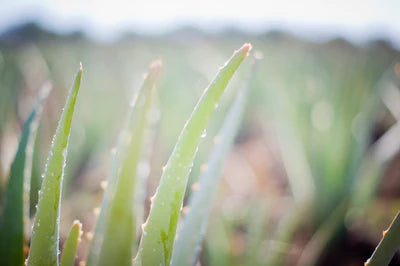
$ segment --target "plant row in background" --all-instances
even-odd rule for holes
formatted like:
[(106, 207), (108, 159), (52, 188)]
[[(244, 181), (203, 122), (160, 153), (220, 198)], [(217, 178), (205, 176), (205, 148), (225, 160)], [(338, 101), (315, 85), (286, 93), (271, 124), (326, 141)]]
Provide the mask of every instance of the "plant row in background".
[[(150, 148), (154, 140), (154, 120), (152, 116), (157, 108), (157, 86), (162, 70), (161, 62), (152, 63), (141, 87), (135, 94), (120, 135), (109, 173), (87, 259), (86, 265), (196, 265), (201, 248), (211, 208), (212, 199), (218, 185), (222, 166), (240, 126), (240, 122), (246, 106), (249, 81), (235, 93), (235, 97), (217, 135), (213, 150), (208, 159), (206, 170), (199, 176), (199, 188), (190, 195), (184, 217), (179, 223), (179, 219), (189, 177), (201, 139), (206, 135), (206, 128), (230, 79), (252, 47), (245, 43), (219, 71), (211, 84), (207, 87), (186, 123), (164, 168), (158, 188), (151, 200), (150, 212), (145, 222), (143, 218)], [(277, 142), (294, 200), (293, 209), (282, 221), (283, 227), (273, 236), (278, 242), (289, 243), (278, 252), (271, 252), (266, 261), (258, 259), (264, 251), (260, 244), (264, 233), (262, 228), (268, 219), (264, 204), (258, 202), (254, 205), (261, 208), (250, 222), (249, 234), (252, 238), (249, 244), (253, 249), (248, 255), (245, 263), (249, 265), (284, 265), (284, 256), (305, 218), (313, 217), (312, 224), (316, 229), (301, 255), (298, 264), (313, 266), (335, 233), (342, 227), (346, 217), (351, 219), (356, 210), (364, 210), (371, 200), (383, 165), (397, 150), (385, 150), (386, 159), (382, 159), (381, 146), (388, 142), (392, 143), (398, 131), (388, 132), (390, 140), (367, 149), (376, 100), (387, 86), (390, 74), (385, 73), (371, 96), (362, 86), (353, 86), (359, 89), (345, 95), (340, 91), (331, 90), (331, 99), (320, 99), (315, 105), (304, 101), (303, 90), (290, 92), (282, 90), (267, 91), (271, 97), (264, 104), (270, 106), (269, 113), (276, 129)], [(68, 97), (53, 140), (45, 168), (33, 229), (29, 228), (29, 194), (33, 144), (42, 106), (50, 90), (44, 88), (23, 129), (18, 149), (10, 171), (8, 186), (4, 197), (0, 228), (0, 265), (22, 265), (25, 260), (24, 252), (30, 239), (28, 265), (59, 265), (59, 233), (61, 194), (72, 118), (79, 89), (82, 71), (80, 67)], [(367, 264), (374, 265), (387, 264), (399, 246), (399, 220), (397, 216)], [(75, 220), (61, 253), (61, 265), (73, 265), (81, 233), (81, 224)], [(214, 227), (215, 239), (224, 239), (221, 228)], [(358, 82), (349, 78), (343, 81), (343, 86), (352, 86)], [(310, 111), (313, 115), (309, 123), (302, 120)], [(223, 253), (223, 248), (216, 243), (216, 248), (212, 252)], [(336, 126), (333, 131), (328, 129), (333, 122)], [(354, 101), (362, 101), (359, 105), (353, 106)]]
[[(276, 92), (281, 101), (270, 101), (276, 131), (277, 141), (288, 178), (290, 188), (294, 198), (293, 213), (282, 219), (283, 229), (276, 234), (276, 240), (289, 244), (269, 258), (268, 263), (275, 265), (285, 264), (285, 256), (295, 240), (295, 234), (305, 224), (312, 224), (314, 228), (311, 234), (311, 239), (306, 243), (298, 260), (297, 265), (315, 265), (331, 242), (348, 225), (372, 215), (368, 210), (368, 206), (373, 202), (375, 193), (379, 184), (379, 179), (390, 159), (394, 157), (399, 150), (400, 144), (395, 136), (399, 134), (398, 122), (372, 145), (372, 127), (377, 116), (377, 106), (383, 103), (392, 113), (391, 108), (384, 99), (388, 89), (392, 89), (398, 78), (395, 65), (385, 71), (371, 91), (357, 84), (360, 80), (338, 79), (347, 90), (329, 90), (326, 94), (316, 95), (317, 101), (309, 102), (298, 95), (306, 91), (289, 93), (285, 91)], [(302, 120), (309, 112), (312, 117), (307, 121)], [(386, 258), (388, 264), (393, 252)]]

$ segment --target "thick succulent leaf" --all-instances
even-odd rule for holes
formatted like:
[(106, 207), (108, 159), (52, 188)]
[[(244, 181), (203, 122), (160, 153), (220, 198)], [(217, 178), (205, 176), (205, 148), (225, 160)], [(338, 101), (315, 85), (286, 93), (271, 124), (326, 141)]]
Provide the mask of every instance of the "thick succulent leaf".
[(394, 255), (398, 250), (400, 246), (400, 212), (398, 212), (396, 216), (387, 230), (383, 231), (383, 237), (370, 258), (366, 261), (365, 266), (373, 266), (388, 265)]
[(53, 265), (58, 265), (59, 241), (59, 222), (61, 195), (64, 170), (66, 161), (67, 149), (71, 126), (74, 109), (80, 85), (82, 70), (81, 64), (76, 76), (72, 88), (71, 88), (54, 136), (43, 176), (43, 180), (39, 196), (39, 200), (32, 234), (30, 250), (28, 260), (28, 265), (38, 265), (42, 266)]
[(251, 44), (245, 44), (240, 49), (235, 52), (231, 58), (220, 70), (214, 80), (204, 92), (183, 129), (172, 153), (163, 172), (159, 186), (154, 196), (149, 216), (146, 222), (143, 226), (143, 233), (137, 257), (134, 263), (145, 265), (169, 265), (172, 253), (178, 219), (189, 175), (197, 149), (206, 127), (226, 86), (234, 73), (246, 56), (251, 48)]
[(257, 200), (257, 202), (252, 203), (252, 211), (249, 217), (248, 222), (248, 233), (247, 238), (248, 244), (246, 250), (246, 257), (248, 264), (256, 266), (260, 265), (265, 265), (264, 256), (264, 248), (262, 244), (269, 232), (267, 227), (265, 226), (269, 224), (268, 210), (269, 211), (267, 203), (264, 199), (264, 201)]
[(175, 242), (172, 258), (172, 265), (195, 265), (198, 253), (200, 249), (202, 240), (205, 233), (209, 213), (214, 195), (218, 186), (223, 164), (231, 147), (240, 125), (241, 119), (243, 115), (246, 99), (244, 88), (238, 92), (234, 103), (228, 113), (216, 139), (217, 141), (207, 165), (207, 170), (203, 173), (199, 179), (199, 190), (193, 193), (188, 205), (188, 212), (184, 219), (182, 227)]
[(161, 62), (155, 62), (150, 67), (149, 73), (145, 78), (143, 86), (139, 92), (137, 101), (133, 108), (131, 115), (130, 122), (132, 128), (130, 136), (126, 136), (128, 145), (127, 150), (120, 169), (115, 195), (110, 203), (110, 207), (107, 214), (104, 230), (104, 235), (98, 265), (131, 265), (133, 254), (133, 248), (136, 242), (136, 214), (134, 205), (136, 196), (135, 193), (135, 188), (139, 181), (138, 172), (138, 166), (144, 151), (149, 125), (149, 114), (151, 107), (153, 90), (161, 72)]
[(321, 256), (325, 250), (330, 240), (337, 234), (340, 229), (346, 214), (346, 210), (348, 207), (348, 200), (344, 199), (331, 213), (331, 215), (320, 226), (305, 246), (300, 257), (299, 256), (297, 266), (317, 265), (318, 260)]
[(75, 220), (72, 225), (63, 249), (61, 260), (61, 266), (73, 266), (75, 262), (76, 253), (78, 245), (81, 239), (80, 238), (82, 234), (82, 225), (79, 221)]
[(30, 166), (32, 162), (32, 157), (28, 155), (27, 151), (29, 146), (33, 146), (33, 141), (43, 105), (50, 91), (50, 86), (44, 86), (40, 92), (38, 99), (23, 128), (17, 151), (10, 170), (10, 174), (3, 206), (3, 210), (0, 223), (0, 256), (2, 265), (23, 265), (24, 261), (24, 223), (28, 220), (27, 213), (29, 208), (29, 204), (26, 200), (26, 196), (24, 186), (29, 183), (26, 179), (30, 179)]

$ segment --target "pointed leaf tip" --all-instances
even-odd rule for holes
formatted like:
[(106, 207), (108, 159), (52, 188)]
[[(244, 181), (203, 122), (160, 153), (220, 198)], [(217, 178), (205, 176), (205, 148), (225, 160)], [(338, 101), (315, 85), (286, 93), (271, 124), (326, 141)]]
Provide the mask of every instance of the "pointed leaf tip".
[(67, 238), (64, 244), (64, 247), (61, 258), (61, 262), (60, 266), (73, 266), (75, 263), (77, 248), (81, 240), (82, 230), (81, 231), (82, 226), (81, 222), (77, 220), (74, 220)]
[(162, 70), (162, 67), (163, 65), (161, 60), (157, 60), (153, 62), (150, 65), (150, 71), (153, 71), (158, 72)]
[(163, 67), (162, 62), (161, 60), (157, 60), (153, 62), (152, 62), (149, 67), (149, 71), (147, 75), (145, 77), (147, 76), (150, 82), (154, 82), (158, 80), (161, 74)]
[(82, 71), (78, 70), (71, 88), (69, 92), (55, 133), (53, 139), (43, 175), (43, 179), (40, 192), (31, 240), (27, 265), (33, 266), (42, 265), (58, 265), (59, 226), (60, 204), (61, 199), (64, 170), (66, 163), (67, 149), (75, 105), (80, 85)]
[(147, 220), (144, 227), (139, 249), (134, 265), (170, 265), (171, 255), (176, 233), (176, 229), (189, 174), (191, 170), (194, 159), (204, 131), (209, 121), (222, 94), (233, 75), (250, 50), (252, 45), (246, 44), (237, 50), (233, 55), (223, 66), (219, 71), (214, 79), (204, 91), (201, 97), (183, 128), (163, 172), (160, 183), (155, 194)]
[(82, 227), (82, 223), (78, 220), (74, 220), (72, 226), (72, 227), (77, 228), (75, 227), (79, 228), (79, 237), (83, 234)]
[(253, 46), (249, 43), (245, 43), (240, 49), (235, 52), (236, 53), (245, 53), (246, 55), (247, 56), (248, 56), (250, 51), (251, 51), (252, 47)]
[[(88, 258), (87, 265), (130, 265), (132, 260), (134, 247), (136, 244), (136, 237), (135, 226), (141, 215), (141, 210), (137, 206), (140, 196), (138, 188), (144, 186), (144, 176), (139, 175), (137, 170), (141, 162), (145, 161), (147, 144), (143, 146), (143, 143), (147, 143), (152, 134), (147, 134), (154, 122), (149, 115), (153, 108), (153, 95), (159, 78), (162, 71), (162, 62), (158, 60), (149, 65), (149, 71), (144, 76), (143, 86), (135, 93), (135, 97), (131, 104), (126, 123), (122, 132), (113, 160), (111, 171), (108, 180), (108, 185), (104, 193), (103, 198), (94, 236), (91, 245)], [(120, 243), (116, 247), (115, 243)]]

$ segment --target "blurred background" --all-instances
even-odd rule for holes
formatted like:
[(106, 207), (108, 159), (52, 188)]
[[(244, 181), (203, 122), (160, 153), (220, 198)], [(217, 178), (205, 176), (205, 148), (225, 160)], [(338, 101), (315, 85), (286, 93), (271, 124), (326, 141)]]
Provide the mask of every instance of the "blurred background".
[[(159, 117), (155, 141), (151, 148), (150, 176), (147, 188), (146, 213), (149, 207), (149, 198), (155, 192), (162, 170), (182, 128), (203, 90), (230, 55), (245, 42), (252, 42), (254, 54), (262, 58), (255, 70), (251, 68), (251, 58), (242, 65), (229, 86), (201, 144), (187, 189), (189, 195), (213, 146), (213, 138), (237, 89), (251, 72), (249, 105), (239, 135), (224, 167), (223, 176), (214, 203), (206, 237), (199, 261), (200, 265), (361, 265), (372, 253), (382, 234), (400, 208), (400, 15), (400, 2), (395, 0), (277, 1), (217, 1), (149, 0), (141, 2), (121, 0), (107, 1), (77, 0), (65, 1), (2, 0), (0, 4), (0, 189), (2, 197), (23, 124), (41, 87), (50, 80), (53, 88), (43, 112), (33, 154), (31, 206), (33, 216), (45, 160), (67, 92), (80, 61), (84, 69), (83, 80), (74, 118), (68, 154), (61, 214), (61, 242), (74, 219), (81, 219), (86, 234), (80, 247), (78, 262), (86, 259), (87, 247), (102, 194), (101, 181), (107, 177), (113, 152), (134, 91), (138, 89), (149, 64), (156, 59), (163, 60), (164, 70), (158, 93)], [(400, 256), (396, 254), (391, 265), (400, 265)]]

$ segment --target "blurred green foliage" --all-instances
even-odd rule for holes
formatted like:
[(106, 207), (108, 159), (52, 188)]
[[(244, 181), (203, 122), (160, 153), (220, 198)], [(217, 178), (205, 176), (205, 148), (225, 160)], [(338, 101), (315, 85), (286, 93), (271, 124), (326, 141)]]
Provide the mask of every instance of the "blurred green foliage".
[[(370, 148), (396, 121), (379, 98), (382, 87), (391, 84), (399, 86), (399, 73), (393, 70), (393, 65), (399, 58), (399, 52), (383, 41), (370, 42), (359, 48), (341, 39), (318, 43), (304, 41), (283, 33), (276, 32), (260, 35), (249, 35), (237, 32), (208, 35), (195, 31), (186, 30), (158, 36), (129, 35), (113, 43), (96, 43), (78, 35), (60, 36), (44, 33), (30, 39), (0, 38), (0, 169), (1, 187), (5, 187), (9, 161), (9, 151), (15, 149), (14, 140), (20, 133), (22, 121), (26, 118), (33, 99), (42, 84), (49, 79), (53, 82), (54, 89), (45, 108), (34, 153), (32, 184), (38, 186), (41, 170), (60, 111), (75, 66), (81, 60), (86, 69), (71, 135), (63, 196), (61, 234), (65, 236), (73, 219), (83, 220), (84, 231), (92, 231), (96, 220), (91, 210), (99, 205), (101, 194), (100, 181), (104, 180), (110, 166), (110, 152), (113, 148), (131, 99), (131, 90), (139, 86), (148, 63), (157, 59), (163, 59), (165, 72), (159, 86), (160, 122), (151, 160), (151, 172), (147, 195), (153, 195), (161, 172), (187, 116), (220, 65), (240, 43), (249, 42), (263, 57), (251, 83), (251, 89), (247, 113), (231, 158), (227, 162), (223, 181), (211, 214), (210, 225), (200, 259), (206, 265), (242, 265), (249, 254), (258, 254), (257, 263), (279, 259), (281, 264), (290, 264), (301, 252), (315, 233), (328, 227), (336, 227), (334, 235), (344, 235), (343, 231), (366, 232), (365, 240), (373, 250), (374, 234), (385, 226), (399, 207), (399, 201), (391, 200), (388, 210), (374, 213), (381, 219), (368, 217), (368, 212), (375, 209), (385, 194), (369, 194), (366, 207), (356, 209), (352, 199), (363, 192), (364, 173), (361, 165), (375, 165), (371, 172), (376, 180), (386, 173), (381, 165), (366, 162)], [(206, 138), (200, 148), (189, 183), (195, 184), (212, 145), (211, 138)], [(229, 89), (207, 131), (209, 136), (214, 136), (224, 115), (233, 96), (233, 89)], [(231, 88), (238, 87), (250, 64), (244, 61), (243, 74), (232, 79)], [(343, 203), (346, 207), (335, 224), (330, 221), (331, 214)], [(264, 232), (256, 244), (247, 240), (255, 232)], [(264, 223), (252, 218), (261, 206)], [(37, 193), (31, 192), (31, 203), (34, 207)], [(241, 174), (241, 179), (230, 178), (234, 171)], [(380, 182), (376, 181), (371, 191), (376, 191)], [(256, 245), (261, 251), (248, 251)], [(84, 240), (81, 249), (88, 249)], [(363, 262), (369, 256), (358, 259)]]

